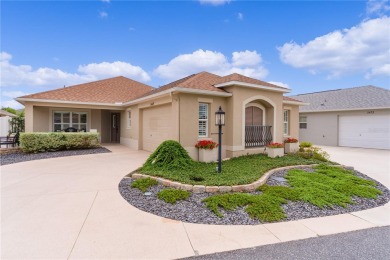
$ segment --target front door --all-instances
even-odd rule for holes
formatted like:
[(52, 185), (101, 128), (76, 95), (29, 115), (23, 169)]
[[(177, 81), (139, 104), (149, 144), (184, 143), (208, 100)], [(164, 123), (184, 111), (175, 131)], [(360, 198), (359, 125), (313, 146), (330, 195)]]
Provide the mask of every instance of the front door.
[(119, 143), (120, 141), (120, 113), (111, 113), (111, 143)]

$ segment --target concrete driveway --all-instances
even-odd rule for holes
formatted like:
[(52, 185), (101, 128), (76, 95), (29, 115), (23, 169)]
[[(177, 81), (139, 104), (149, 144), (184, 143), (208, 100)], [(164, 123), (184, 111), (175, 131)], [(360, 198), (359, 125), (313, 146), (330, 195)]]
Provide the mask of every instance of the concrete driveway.
[[(1, 167), (1, 259), (146, 259), (171, 259), (244, 248), (325, 235), (385, 225), (389, 225), (389, 205), (357, 213), (287, 222), (252, 226), (225, 226), (190, 224), (158, 217), (132, 207), (120, 195), (117, 186), (122, 177), (143, 164), (149, 153), (141, 151), (134, 151), (119, 145), (108, 147), (114, 152), (107, 154), (87, 155), (26, 162)], [(380, 152), (377, 158), (375, 150), (364, 151), (364, 157), (377, 159), (356, 159), (349, 163), (350, 155), (357, 156), (361, 152), (353, 150), (346, 152), (337, 148), (326, 148), (332, 155), (332, 159), (354, 166), (358, 169), (366, 169), (380, 174), (385, 180), (388, 173), (388, 152)]]

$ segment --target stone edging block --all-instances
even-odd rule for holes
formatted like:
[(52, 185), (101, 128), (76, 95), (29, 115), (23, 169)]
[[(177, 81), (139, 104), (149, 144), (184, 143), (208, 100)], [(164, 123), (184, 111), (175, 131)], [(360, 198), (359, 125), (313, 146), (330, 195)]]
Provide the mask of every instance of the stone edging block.
[[(289, 166), (272, 169), (265, 173), (261, 178), (254, 182), (250, 184), (241, 185), (225, 186), (211, 186), (197, 185), (185, 184), (178, 182), (172, 181), (159, 177), (151, 176), (139, 173), (135, 173), (131, 174), (132, 179), (149, 178), (154, 179), (164, 186), (188, 191), (192, 191), (194, 193), (224, 193), (233, 191), (234, 192), (253, 192), (259, 187), (265, 184), (269, 178), (274, 172), (282, 170), (286, 170), (296, 168), (304, 168), (310, 166), (315, 166), (319, 164), (314, 164), (310, 165), (301, 165)], [(348, 170), (354, 170), (354, 168), (349, 166), (341, 165), (332, 165), (338, 167), (342, 167)]]

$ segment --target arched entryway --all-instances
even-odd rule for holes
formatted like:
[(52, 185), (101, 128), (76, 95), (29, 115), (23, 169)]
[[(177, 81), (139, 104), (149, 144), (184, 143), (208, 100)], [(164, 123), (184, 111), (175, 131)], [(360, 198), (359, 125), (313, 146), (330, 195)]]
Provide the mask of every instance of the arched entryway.
[(269, 143), (272, 142), (272, 138), (271, 127), (266, 125), (266, 107), (261, 104), (261, 102), (252, 102), (245, 105), (245, 147), (248, 148), (261, 147), (265, 146)]

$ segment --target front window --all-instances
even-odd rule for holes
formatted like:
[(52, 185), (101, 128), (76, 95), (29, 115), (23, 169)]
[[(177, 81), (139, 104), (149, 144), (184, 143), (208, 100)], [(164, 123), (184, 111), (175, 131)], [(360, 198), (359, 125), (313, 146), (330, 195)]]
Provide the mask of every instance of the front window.
[(300, 129), (307, 129), (307, 117), (305, 116), (300, 116), (299, 119), (299, 123)]
[(289, 135), (289, 110), (284, 110), (284, 117), (283, 115), (284, 121), (284, 135)]
[(198, 133), (199, 137), (207, 137), (208, 135), (208, 104), (204, 103), (199, 103), (199, 110), (198, 129)]
[(127, 128), (131, 128), (131, 111), (127, 111)]
[(56, 132), (64, 131), (68, 128), (74, 128), (78, 131), (80, 132), (85, 131), (83, 132), (87, 131), (87, 113), (83, 112), (63, 112), (57, 111), (53, 113), (53, 131)]

